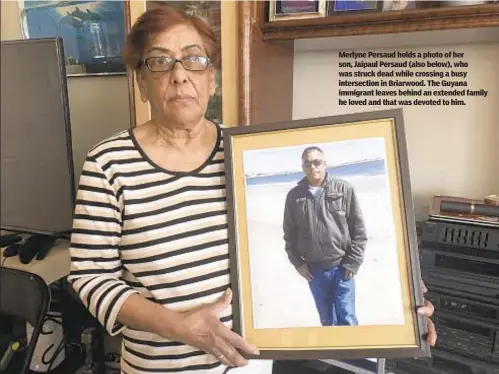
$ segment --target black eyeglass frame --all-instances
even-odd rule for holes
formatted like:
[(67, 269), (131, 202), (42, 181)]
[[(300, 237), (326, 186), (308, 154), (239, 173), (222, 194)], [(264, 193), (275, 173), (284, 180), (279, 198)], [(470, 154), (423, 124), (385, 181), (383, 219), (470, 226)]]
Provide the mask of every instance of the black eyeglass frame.
[[(190, 71), (205, 71), (209, 66), (211, 62), (210, 58), (206, 56), (187, 56), (180, 59), (176, 58), (157, 56), (153, 56), (140, 60), (138, 64), (138, 67), (146, 66), (150, 72), (167, 72), (172, 71), (177, 63), (180, 63), (185, 70)], [(158, 58), (171, 60), (172, 63), (170, 69), (160, 70), (152, 70), (148, 63), (149, 60), (158, 59)], [(205, 65), (204, 69), (191, 69), (187, 68), (184, 64), (184, 60), (193, 59), (191, 58), (201, 59), (205, 61)]]

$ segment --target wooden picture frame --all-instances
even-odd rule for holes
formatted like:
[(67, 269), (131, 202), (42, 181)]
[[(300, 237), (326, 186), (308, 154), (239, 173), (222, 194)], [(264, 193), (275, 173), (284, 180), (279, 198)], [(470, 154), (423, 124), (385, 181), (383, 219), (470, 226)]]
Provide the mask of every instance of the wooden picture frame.
[(286, 1), (278, 0), (270, 0), (268, 3), (268, 18), (269, 22), (284, 20), (290, 20), (325, 17), (327, 14), (327, 0), (322, 0), (310, 1), (306, 0), (302, 1), (296, 0), (290, 0)]
[[(231, 266), (231, 280), (233, 295), (234, 330), (261, 351), (256, 358), (279, 359), (335, 359), (418, 357), (429, 356), (429, 346), (425, 340), (426, 320), (415, 311), (425, 303), (421, 285), (418, 250), (402, 109), (387, 110), (230, 128), (224, 128), (224, 138)], [(342, 186), (353, 186), (365, 223), (367, 238), (363, 263), (355, 275), (357, 326), (335, 326), (323, 325), (315, 306), (309, 282), (296, 272), (285, 249), (283, 227), (288, 227), (288, 232), (298, 232), (299, 226), (289, 228), (284, 222), (284, 211), (289, 191), (303, 178), (302, 150), (310, 146), (319, 146), (329, 164), (327, 172), (347, 182)], [(352, 194), (344, 193), (343, 200), (353, 202)]]

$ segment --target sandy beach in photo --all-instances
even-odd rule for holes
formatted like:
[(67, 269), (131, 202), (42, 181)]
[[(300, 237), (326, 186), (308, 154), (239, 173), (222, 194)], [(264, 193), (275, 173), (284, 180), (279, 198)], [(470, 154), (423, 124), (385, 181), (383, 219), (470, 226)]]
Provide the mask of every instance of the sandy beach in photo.
[[(282, 224), (285, 197), (289, 190), (296, 184), (297, 180), (274, 183), (263, 177), (258, 181), (246, 185), (247, 222), (254, 321), (254, 328), (275, 328), (320, 326), (320, 322), (307, 281), (299, 275), (289, 262), (284, 247)], [(386, 173), (356, 174), (340, 176), (355, 187), (361, 204), (368, 232), (368, 241), (364, 263), (356, 277), (356, 306), (359, 325), (391, 325), (404, 323), (394, 230), (391, 208), (390, 193)]]

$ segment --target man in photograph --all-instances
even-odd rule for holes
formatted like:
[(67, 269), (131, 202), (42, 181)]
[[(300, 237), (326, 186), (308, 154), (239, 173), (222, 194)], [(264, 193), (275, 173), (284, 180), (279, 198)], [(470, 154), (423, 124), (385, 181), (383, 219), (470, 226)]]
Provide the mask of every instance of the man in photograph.
[(355, 309), (355, 276), (363, 262), (367, 239), (366, 229), (358, 198), (352, 185), (327, 173), (327, 165), (323, 151), (317, 147), (309, 147), (302, 152), (302, 169), (305, 175), (287, 194), (284, 212), (283, 228), (286, 252), (291, 263), (308, 282), (323, 326), (333, 326), (358, 325)]

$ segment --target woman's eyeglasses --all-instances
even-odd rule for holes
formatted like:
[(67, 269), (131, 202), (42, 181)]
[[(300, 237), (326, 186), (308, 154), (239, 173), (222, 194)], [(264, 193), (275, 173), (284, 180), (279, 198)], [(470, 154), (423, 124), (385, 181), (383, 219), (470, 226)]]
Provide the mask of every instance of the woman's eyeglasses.
[(210, 63), (210, 59), (208, 57), (200, 56), (189, 56), (178, 59), (167, 57), (150, 57), (145, 59), (140, 62), (140, 65), (144, 65), (152, 72), (164, 72), (171, 71), (174, 67), (177, 62), (178, 62), (183, 66), (185, 70), (194, 71), (202, 71), (206, 69)]

